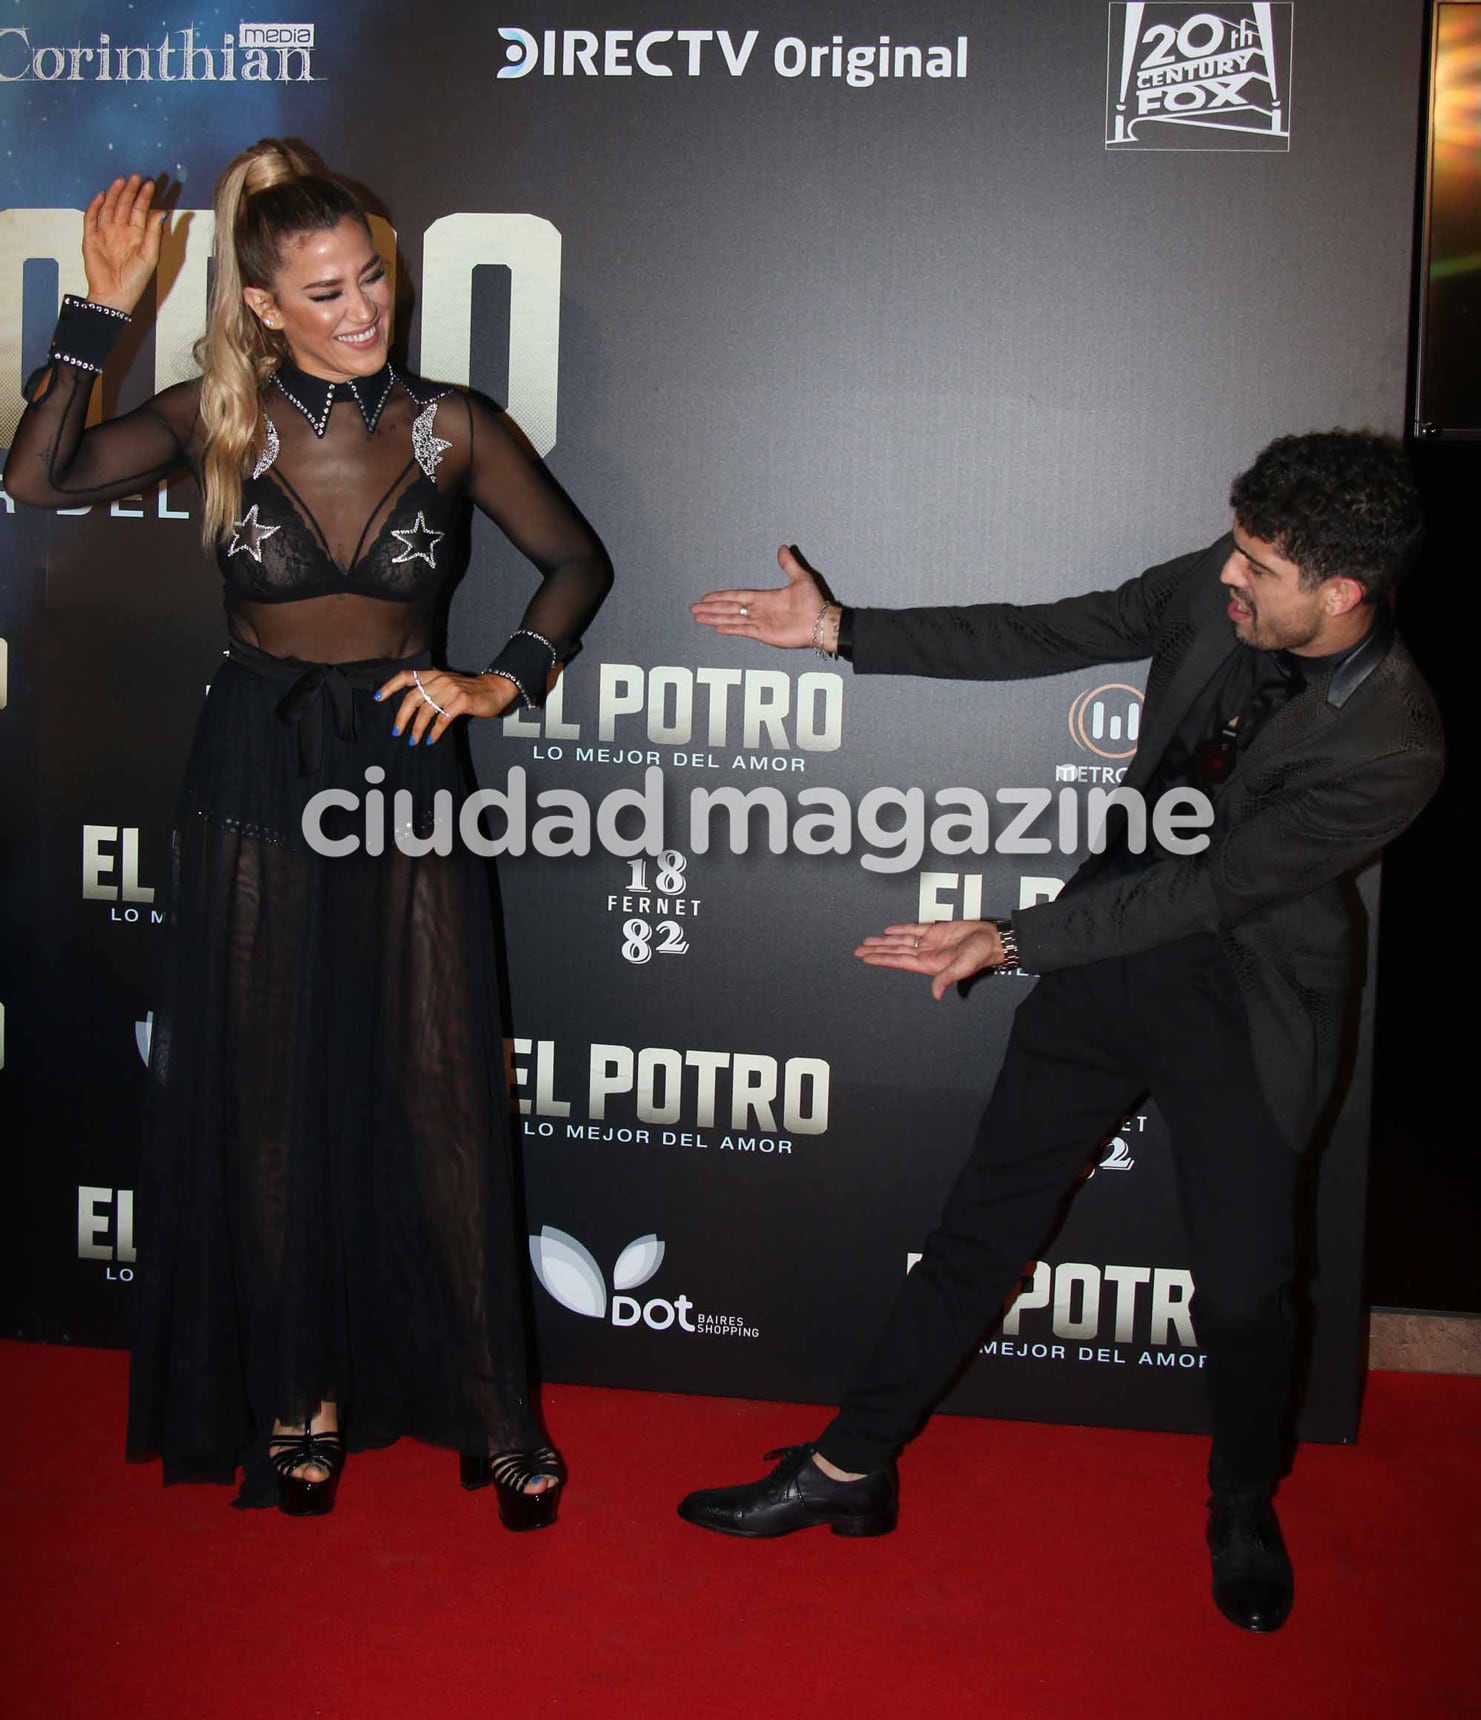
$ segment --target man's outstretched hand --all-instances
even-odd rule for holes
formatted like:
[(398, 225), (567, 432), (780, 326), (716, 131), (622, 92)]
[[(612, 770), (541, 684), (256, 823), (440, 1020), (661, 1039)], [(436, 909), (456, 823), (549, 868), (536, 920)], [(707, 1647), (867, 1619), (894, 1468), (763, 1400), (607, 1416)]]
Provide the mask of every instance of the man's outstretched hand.
[[(751, 637), (769, 645), (786, 648), (804, 647), (814, 643), (814, 627), (826, 596), (814, 573), (791, 547), (781, 546), (776, 557), (788, 584), (771, 590), (731, 589), (708, 593), (690, 608), (696, 622), (714, 628), (718, 634)], [(836, 619), (832, 642), (836, 643)]]
[(998, 966), (1006, 954), (996, 925), (982, 920), (893, 924), (881, 934), (863, 939), (853, 954), (867, 964), (931, 976), (932, 996), (939, 1002), (950, 987), (982, 971)]

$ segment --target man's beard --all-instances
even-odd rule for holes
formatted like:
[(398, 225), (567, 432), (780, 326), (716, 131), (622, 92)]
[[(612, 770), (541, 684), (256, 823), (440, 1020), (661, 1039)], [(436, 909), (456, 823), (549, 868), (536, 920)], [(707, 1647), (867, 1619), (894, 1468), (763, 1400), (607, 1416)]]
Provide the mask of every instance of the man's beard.
[(1320, 620), (1315, 621), (1299, 631), (1293, 623), (1288, 622), (1283, 629), (1277, 629), (1276, 637), (1263, 637), (1258, 609), (1251, 605), (1244, 619), (1230, 621), (1237, 642), (1249, 648), (1268, 651), (1297, 650), (1311, 643), (1320, 631)]

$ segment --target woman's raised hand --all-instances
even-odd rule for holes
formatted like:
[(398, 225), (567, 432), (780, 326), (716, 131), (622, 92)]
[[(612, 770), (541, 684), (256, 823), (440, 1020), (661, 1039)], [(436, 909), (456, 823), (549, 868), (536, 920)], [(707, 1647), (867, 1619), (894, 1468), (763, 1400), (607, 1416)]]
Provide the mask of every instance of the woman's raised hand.
[(696, 622), (713, 627), (718, 634), (749, 637), (777, 647), (803, 647), (814, 643), (813, 629), (826, 597), (815, 575), (789, 546), (780, 547), (777, 558), (788, 584), (771, 590), (733, 589), (708, 593), (690, 608)]
[(117, 180), (91, 200), (83, 217), (83, 256), (89, 300), (127, 314), (135, 308), (157, 266), (166, 211), (151, 209), (156, 184), (135, 174)]

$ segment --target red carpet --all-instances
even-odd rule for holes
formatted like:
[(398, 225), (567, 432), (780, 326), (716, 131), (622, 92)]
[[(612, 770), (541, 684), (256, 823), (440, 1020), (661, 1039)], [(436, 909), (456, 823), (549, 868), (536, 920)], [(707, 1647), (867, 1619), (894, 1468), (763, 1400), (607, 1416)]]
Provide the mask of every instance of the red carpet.
[(901, 1529), (878, 1541), (843, 1541), (817, 1530), (772, 1543), (735, 1542), (682, 1525), (672, 1507), (685, 1489), (758, 1475), (766, 1448), (816, 1431), (818, 1411), (787, 1406), (573, 1388), (549, 1390), (548, 1417), (574, 1473), (558, 1528), (522, 1538), (501, 1531), (490, 1494), (462, 1495), (451, 1455), (408, 1444), (350, 1461), (335, 1515), (319, 1522), (229, 1511), (225, 1490), (160, 1487), (157, 1472), (119, 1459), (126, 1360), (115, 1353), (3, 1343), (6, 1604), (0, 1710), (12, 1719), (364, 1720), (517, 1716), (897, 1720), (979, 1715), (997, 1720), (1396, 1720), (1479, 1714), (1481, 1379), (1375, 1374), (1359, 1447), (1306, 1447), (1280, 1507), (1299, 1582), (1295, 1615), (1280, 1635), (1254, 1638), (1227, 1626), (1210, 1604), (1201, 1534), (1203, 1441), (1185, 1437), (937, 1418), (905, 1467)]

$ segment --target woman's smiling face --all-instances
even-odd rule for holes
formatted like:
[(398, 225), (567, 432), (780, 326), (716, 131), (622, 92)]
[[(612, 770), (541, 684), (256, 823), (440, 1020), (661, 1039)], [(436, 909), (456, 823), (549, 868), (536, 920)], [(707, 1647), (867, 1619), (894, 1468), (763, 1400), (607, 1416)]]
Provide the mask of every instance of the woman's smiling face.
[(242, 294), (252, 312), (287, 339), (294, 364), (309, 375), (336, 382), (373, 374), (386, 364), (391, 291), (384, 266), (363, 223), (347, 216), (331, 230), (301, 234), (288, 242), (271, 290), (245, 286)]

